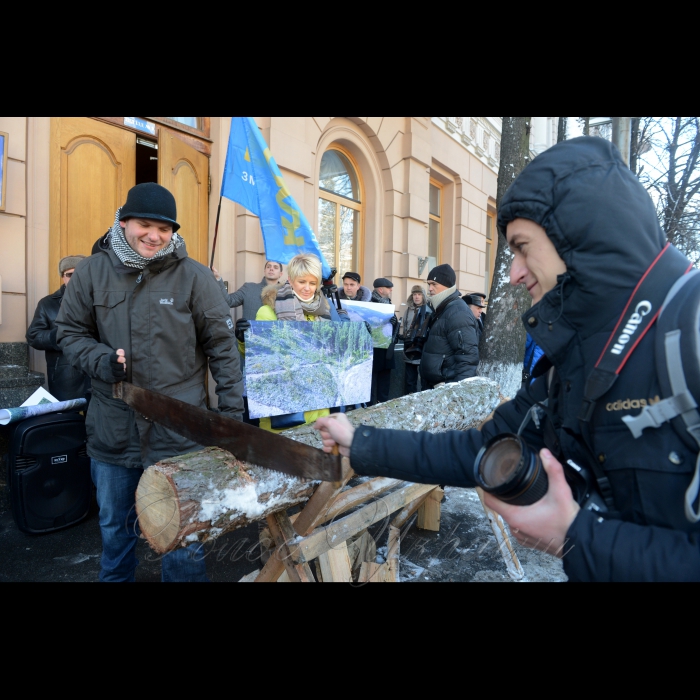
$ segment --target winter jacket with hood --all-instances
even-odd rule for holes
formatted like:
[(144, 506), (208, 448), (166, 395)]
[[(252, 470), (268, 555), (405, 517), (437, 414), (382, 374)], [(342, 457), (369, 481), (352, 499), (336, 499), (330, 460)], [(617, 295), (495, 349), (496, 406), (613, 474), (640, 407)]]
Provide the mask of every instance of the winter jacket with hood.
[(207, 268), (189, 258), (184, 243), (169, 255), (150, 264), (142, 271), (124, 266), (109, 245), (79, 264), (67, 290), (57, 320), (59, 346), (68, 360), (92, 378), (93, 396), (87, 416), (88, 454), (95, 460), (130, 468), (147, 467), (161, 460), (200, 449), (196, 444), (142, 418), (121, 401), (112, 398), (113, 381), (108, 358), (118, 349), (125, 349), (128, 382), (198, 407), (206, 407), (205, 376), (209, 366), (216, 381), (219, 410), (241, 421), (243, 412), (243, 384), (230, 311), (215, 280)]
[[(496, 411), (494, 418), (479, 431), (441, 435), (409, 434), (398, 438), (389, 431), (358, 428), (352, 448), (353, 467), (357, 474), (388, 477), (424, 483), (474, 487), (473, 461), (484, 442), (499, 433), (516, 432), (533, 404), (549, 399), (550, 416), (539, 431), (532, 422), (523, 435), (533, 449), (549, 448), (564, 465), (567, 459), (585, 467), (589, 464), (578, 418), (583, 402), (585, 383), (607, 343), (634, 289), (666, 244), (651, 198), (623, 161), (617, 149), (602, 139), (584, 137), (557, 145), (536, 158), (508, 190), (499, 212), (499, 226), (503, 234), (509, 221), (523, 217), (543, 226), (568, 269), (554, 288), (522, 318), (527, 330), (546, 355), (536, 370), (547, 373)], [(684, 497), (694, 475), (697, 453), (688, 449), (670, 424), (646, 432), (636, 441), (621, 418), (640, 413), (640, 408), (662, 396), (655, 369), (655, 327), (651, 328), (630, 358), (612, 389), (598, 402), (591, 422), (593, 449), (612, 487), (616, 512), (602, 517), (582, 510), (568, 532), (564, 567), (570, 581), (700, 581), (700, 524), (692, 524), (685, 518)], [(670, 287), (690, 265), (678, 251), (673, 251), (676, 272), (668, 281)], [(548, 362), (556, 369), (554, 374), (547, 372)]]
[(479, 360), (477, 323), (473, 313), (463, 301), (459, 292), (456, 291), (441, 303), (432, 316), (427, 343), (424, 346), (420, 369), (421, 377), (425, 385), (432, 387), (442, 383), (453, 383), (477, 376)]
[(47, 377), (49, 392), (60, 401), (66, 401), (86, 397), (90, 389), (90, 381), (86, 374), (73, 368), (64, 356), (57, 342), (57, 328), (55, 323), (66, 289), (64, 284), (57, 292), (41, 300), (37, 306), (33, 320), (26, 334), (27, 343), (33, 348), (40, 351), (45, 351), (47, 370)]

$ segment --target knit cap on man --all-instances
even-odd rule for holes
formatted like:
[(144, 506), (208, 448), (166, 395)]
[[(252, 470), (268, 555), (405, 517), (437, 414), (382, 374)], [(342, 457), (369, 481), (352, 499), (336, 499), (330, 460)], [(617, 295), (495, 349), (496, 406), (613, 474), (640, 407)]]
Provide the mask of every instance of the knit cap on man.
[(428, 276), (428, 281), (436, 282), (449, 289), (456, 285), (456, 274), (452, 267), (446, 264), (435, 267)]
[(129, 191), (126, 204), (122, 207), (120, 215), (123, 221), (132, 218), (160, 221), (171, 224), (175, 233), (180, 229), (180, 225), (177, 221), (177, 207), (175, 199), (171, 192), (156, 183), (143, 183), (136, 186)]

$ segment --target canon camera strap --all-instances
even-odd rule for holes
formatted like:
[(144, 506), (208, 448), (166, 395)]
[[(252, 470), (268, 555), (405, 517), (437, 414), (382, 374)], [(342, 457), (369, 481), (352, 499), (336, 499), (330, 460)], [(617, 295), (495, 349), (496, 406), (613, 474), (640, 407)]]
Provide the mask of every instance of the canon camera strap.
[(579, 417), (583, 436), (590, 455), (590, 461), (602, 496), (610, 510), (614, 509), (611, 485), (603, 470), (600, 459), (596, 456), (591, 435), (591, 421), (598, 401), (611, 390), (632, 354), (658, 319), (667, 295), (679, 277), (689, 272), (692, 268), (685, 257), (669, 243), (654, 261), (636, 287), (585, 386), (584, 399)]

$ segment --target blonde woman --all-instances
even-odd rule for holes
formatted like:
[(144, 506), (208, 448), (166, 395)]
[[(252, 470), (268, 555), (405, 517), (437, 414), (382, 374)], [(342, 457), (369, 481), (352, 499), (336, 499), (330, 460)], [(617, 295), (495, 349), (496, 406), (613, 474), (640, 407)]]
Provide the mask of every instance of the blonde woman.
[[(257, 314), (256, 321), (310, 322), (338, 322), (342, 320), (334, 306), (322, 293), (322, 263), (316, 256), (309, 254), (301, 254), (292, 259), (288, 266), (288, 280), (282, 287), (272, 286), (264, 289), (262, 295), (263, 305)], [(277, 432), (301, 425), (314, 423), (317, 419), (330, 414), (329, 408), (295, 415), (260, 419), (260, 429)]]

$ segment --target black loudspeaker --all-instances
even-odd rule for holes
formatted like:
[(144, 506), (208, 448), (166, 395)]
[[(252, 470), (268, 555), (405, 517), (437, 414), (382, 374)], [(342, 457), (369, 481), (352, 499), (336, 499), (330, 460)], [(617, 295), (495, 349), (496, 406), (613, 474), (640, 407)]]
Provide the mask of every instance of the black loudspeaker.
[(10, 435), (9, 451), (6, 457), (8, 482), (10, 488), (13, 516), (19, 529), (26, 534), (38, 534), (54, 532), (78, 523), (88, 517), (93, 491), (90, 469), (90, 459), (87, 454), (86, 445), (85, 417), (77, 413), (66, 413), (43, 416), (26, 420), (13, 426)]

